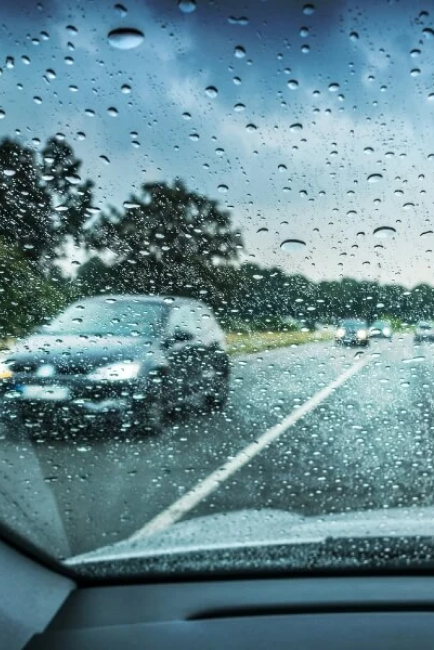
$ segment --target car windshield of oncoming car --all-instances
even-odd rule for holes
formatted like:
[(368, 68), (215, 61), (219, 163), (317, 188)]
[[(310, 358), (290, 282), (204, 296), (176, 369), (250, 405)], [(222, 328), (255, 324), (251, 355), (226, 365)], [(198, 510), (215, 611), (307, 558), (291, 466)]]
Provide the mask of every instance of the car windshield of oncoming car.
[[(325, 539), (332, 556), (303, 557), (300, 566), (314, 568), (319, 557), (332, 569), (347, 560), (370, 570), (385, 560), (386, 543), (362, 561), (348, 557), (365, 536), (408, 538), (396, 552), (397, 561), (412, 567), (411, 547), (434, 533), (434, 184), (434, 6), (421, 0), (249, 0), (92, 0), (2, 0), (0, 29), (0, 524), (57, 559), (84, 567), (96, 551), (113, 559), (106, 572), (139, 556), (156, 558), (152, 568), (166, 567), (161, 555), (208, 549), (206, 568), (219, 570), (216, 548), (226, 549), (224, 569), (231, 567), (232, 550), (282, 543), (288, 551), (297, 540), (310, 541), (302, 552)], [(348, 537), (355, 541), (351, 551), (334, 543)], [(269, 566), (263, 557), (254, 566)]]
[(42, 329), (41, 333), (53, 334), (99, 336), (136, 336), (154, 338), (160, 334), (162, 314), (162, 309), (161, 305), (146, 302), (117, 300), (114, 298), (108, 301), (78, 303), (70, 307)]

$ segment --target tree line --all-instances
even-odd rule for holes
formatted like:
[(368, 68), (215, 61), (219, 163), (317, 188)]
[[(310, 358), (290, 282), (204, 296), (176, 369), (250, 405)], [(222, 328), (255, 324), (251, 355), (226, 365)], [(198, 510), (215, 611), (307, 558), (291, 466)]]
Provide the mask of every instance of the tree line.
[[(316, 322), (333, 322), (342, 317), (362, 317), (370, 321), (385, 316), (411, 323), (419, 319), (434, 316), (434, 288), (425, 284), (410, 289), (396, 284), (382, 285), (378, 283), (345, 278), (341, 280), (314, 282), (301, 275), (291, 275), (278, 268), (264, 268), (254, 263), (243, 261), (244, 245), (241, 232), (234, 227), (230, 213), (215, 200), (189, 189), (182, 180), (143, 183), (139, 191), (125, 198), (121, 209), (111, 206), (101, 210), (95, 206), (94, 181), (83, 177), (82, 164), (65, 138), (58, 136), (49, 139), (39, 151), (7, 137), (0, 142), (0, 295), (2, 299), (0, 314), (0, 337), (22, 335), (76, 298), (105, 293), (146, 293), (197, 297), (212, 306), (226, 329), (274, 329), (287, 326), (290, 318), (309, 328)], [(75, 248), (85, 260), (77, 266), (70, 258)], [(63, 271), (58, 262), (69, 259), (69, 270)]]

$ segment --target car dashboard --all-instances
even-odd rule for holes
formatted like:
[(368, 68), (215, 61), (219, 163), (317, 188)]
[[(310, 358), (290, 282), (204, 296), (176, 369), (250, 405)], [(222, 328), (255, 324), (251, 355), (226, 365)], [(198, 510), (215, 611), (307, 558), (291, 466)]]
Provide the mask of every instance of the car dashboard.
[(324, 575), (252, 577), (217, 579), (210, 576), (192, 580), (185, 577), (176, 581), (93, 584), (62, 575), (2, 542), (0, 548), (0, 565), (2, 572), (0, 587), (0, 647), (9, 650), (46, 650), (150, 648), (226, 649), (287, 648), (307, 649), (390, 648), (434, 648), (434, 575)]

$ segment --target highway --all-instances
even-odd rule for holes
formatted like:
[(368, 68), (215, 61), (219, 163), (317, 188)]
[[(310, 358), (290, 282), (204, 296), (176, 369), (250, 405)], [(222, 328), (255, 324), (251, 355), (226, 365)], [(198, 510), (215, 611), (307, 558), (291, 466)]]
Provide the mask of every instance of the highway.
[(55, 436), (34, 437), (12, 426), (0, 433), (0, 505), (3, 517), (16, 523), (16, 528), (27, 533), (34, 513), (40, 513), (40, 541), (50, 526), (63, 536), (63, 553), (76, 554), (169, 525), (175, 521), (214, 513), (250, 508), (277, 508), (310, 515), (383, 507), (434, 505), (434, 345), (414, 346), (411, 335), (396, 335), (393, 341), (374, 340), (369, 349), (339, 348), (330, 341), (233, 358), (230, 399), (224, 411), (216, 413), (191, 413), (185, 418), (169, 422), (159, 434), (136, 436), (97, 428), (89, 435), (71, 436), (67, 428)]

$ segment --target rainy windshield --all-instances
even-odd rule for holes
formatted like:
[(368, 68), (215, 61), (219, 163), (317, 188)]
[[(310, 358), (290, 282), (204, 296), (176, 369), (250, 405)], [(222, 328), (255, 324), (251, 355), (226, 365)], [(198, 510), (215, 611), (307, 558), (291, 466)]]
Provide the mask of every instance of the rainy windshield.
[(148, 303), (139, 303), (133, 300), (119, 302), (114, 298), (112, 303), (87, 301), (73, 305), (39, 331), (46, 334), (117, 336), (137, 336), (153, 338), (158, 334), (158, 328), (161, 322), (161, 306)]
[[(3, 0), (0, 23), (0, 530), (75, 568), (111, 557), (107, 572), (139, 556), (157, 559), (186, 549), (210, 551), (207, 568), (218, 562), (211, 550), (219, 547), (231, 569), (230, 549), (302, 544), (390, 536), (416, 543), (434, 531), (434, 346), (434, 132), (434, 7), (420, 0), (313, 0), (137, 0), (77, 2), (70, 0)], [(342, 546), (323, 561), (334, 568), (351, 551)], [(381, 543), (360, 565), (373, 568), (383, 558)], [(314, 559), (304, 558), (300, 566), (314, 566)]]

